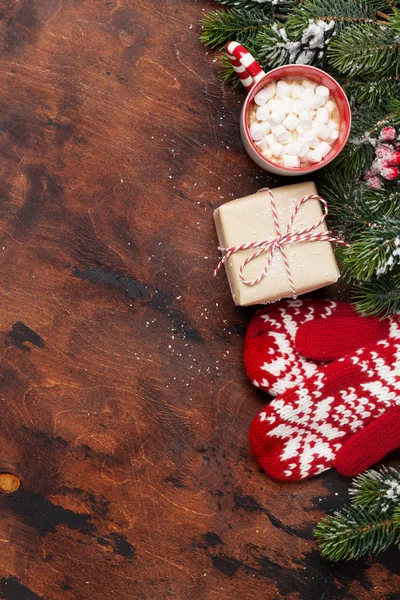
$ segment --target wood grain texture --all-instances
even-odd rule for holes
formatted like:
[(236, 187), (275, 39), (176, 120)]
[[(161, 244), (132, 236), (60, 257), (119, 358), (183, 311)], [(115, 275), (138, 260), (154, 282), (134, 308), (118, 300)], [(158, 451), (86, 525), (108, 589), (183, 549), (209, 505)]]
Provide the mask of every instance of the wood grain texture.
[(0, 597), (9, 600), (198, 600), (255, 600), (400, 599), (399, 555), (393, 550), (376, 560), (333, 566), (320, 559), (312, 537), (313, 527), (326, 511), (344, 503), (348, 483), (333, 472), (297, 486), (274, 483), (258, 470), (249, 453), (247, 437), (250, 421), (266, 400), (247, 383), (242, 366), (242, 336), (252, 311), (234, 308), (225, 277), (210, 278), (218, 256), (211, 211), (220, 203), (275, 183), (246, 157), (239, 141), (238, 120), (243, 90), (232, 91), (220, 82), (215, 55), (198, 44), (198, 19), (214, 5), (206, 0), (4, 0), (0, 5), (0, 349), (0, 396), (1, 402), (0, 471), (20, 477), (23, 486), (15, 493), (0, 495)]

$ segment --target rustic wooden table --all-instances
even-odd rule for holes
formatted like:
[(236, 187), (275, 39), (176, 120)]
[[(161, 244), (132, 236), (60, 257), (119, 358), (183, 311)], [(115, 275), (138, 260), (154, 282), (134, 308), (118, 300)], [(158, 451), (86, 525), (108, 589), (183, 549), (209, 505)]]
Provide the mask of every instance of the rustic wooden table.
[(0, 7), (0, 71), (1, 217), (0, 266), (1, 395), (0, 470), (20, 477), (21, 489), (0, 497), (0, 597), (9, 600), (151, 600), (400, 599), (399, 553), (393, 550), (375, 560), (334, 566), (320, 559), (313, 540), (313, 528), (326, 511), (342, 505), (349, 484), (332, 472), (304, 484), (276, 484), (259, 471), (249, 453), (247, 435), (250, 422), (265, 400), (247, 383), (242, 364), (242, 337), (251, 312), (233, 307), (225, 277), (210, 278), (218, 256), (211, 212), (220, 203), (275, 182), (247, 159), (238, 137), (238, 117), (244, 93), (221, 84), (216, 57), (198, 43), (198, 19), (214, 5), (209, 0), (4, 0)]

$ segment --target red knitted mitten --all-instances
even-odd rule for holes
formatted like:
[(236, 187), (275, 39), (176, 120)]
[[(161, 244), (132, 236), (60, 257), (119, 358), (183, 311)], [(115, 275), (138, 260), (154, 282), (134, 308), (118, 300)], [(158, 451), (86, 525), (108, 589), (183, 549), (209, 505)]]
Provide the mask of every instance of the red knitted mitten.
[(341, 317), (333, 321), (332, 317), (325, 319), (317, 318), (299, 326), (296, 334), (295, 345), (296, 350), (303, 356), (311, 360), (330, 361), (344, 356), (355, 350), (366, 346), (390, 336), (390, 330), (392, 322), (396, 328), (400, 318), (396, 315), (384, 320), (372, 317), (362, 317), (354, 312), (344, 315), (344, 309), (342, 305), (341, 310)]
[[(309, 377), (322, 367), (311, 360), (307, 360), (298, 353), (295, 348), (295, 339), (298, 328), (317, 319), (329, 323), (328, 327), (332, 328), (333, 319), (355, 316), (355, 312), (349, 304), (330, 301), (298, 300), (282, 301), (259, 310), (252, 318), (246, 332), (244, 347), (244, 362), (247, 375), (255, 386), (275, 396), (298, 384), (303, 379)], [(338, 356), (344, 356), (343, 352)]]
[(400, 445), (400, 406), (395, 406), (394, 408), (390, 408), (386, 413), (351, 437), (340, 449), (337, 454), (335, 462), (335, 467), (340, 474), (350, 477), (354, 477), (359, 474), (368, 469), (381, 460), (388, 454), (396, 450)]
[[(343, 474), (347, 470), (353, 474), (367, 468), (382, 458), (386, 452), (400, 446), (400, 417), (396, 407), (400, 406), (400, 330), (393, 318), (390, 324), (390, 337), (338, 360), (329, 365), (272, 401), (254, 420), (250, 432), (250, 442), (253, 453), (260, 464), (269, 475), (280, 480), (297, 480), (310, 477), (336, 465), (336, 459), (338, 468)], [(365, 428), (364, 435), (356, 434)], [(383, 444), (376, 441), (385, 438)], [(388, 427), (388, 422), (393, 423), (393, 427)]]

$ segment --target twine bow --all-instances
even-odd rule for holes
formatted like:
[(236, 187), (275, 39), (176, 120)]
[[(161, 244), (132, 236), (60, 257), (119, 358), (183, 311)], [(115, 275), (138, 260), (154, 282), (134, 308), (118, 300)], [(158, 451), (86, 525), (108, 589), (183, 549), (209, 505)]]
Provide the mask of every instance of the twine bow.
[[(256, 249), (256, 251), (244, 260), (239, 269), (239, 276), (241, 281), (248, 286), (254, 286), (261, 282), (267, 274), (272, 262), (273, 257), (276, 251), (280, 251), (282, 255), (286, 271), (290, 285), (293, 299), (297, 299), (297, 294), (292, 275), (285, 248), (288, 244), (304, 242), (327, 241), (347, 245), (345, 241), (332, 237), (329, 231), (317, 232), (312, 233), (316, 229), (324, 222), (328, 214), (328, 207), (326, 202), (323, 198), (316, 194), (311, 194), (304, 197), (298, 201), (291, 215), (286, 227), (282, 232), (278, 217), (274, 195), (268, 187), (258, 191), (267, 191), (271, 202), (274, 225), (277, 233), (276, 237), (247, 243), (227, 248), (219, 247), (223, 255), (217, 267), (214, 272), (214, 278), (217, 274), (222, 266), (229, 258), (234, 253), (249, 249)], [(295, 219), (302, 205), (310, 199), (317, 199), (323, 204), (323, 214), (319, 221), (307, 228), (295, 231), (291, 231)], [(247, 264), (256, 259), (261, 255), (267, 253), (269, 254), (264, 268), (258, 277), (252, 280), (248, 280), (244, 277), (243, 272)]]

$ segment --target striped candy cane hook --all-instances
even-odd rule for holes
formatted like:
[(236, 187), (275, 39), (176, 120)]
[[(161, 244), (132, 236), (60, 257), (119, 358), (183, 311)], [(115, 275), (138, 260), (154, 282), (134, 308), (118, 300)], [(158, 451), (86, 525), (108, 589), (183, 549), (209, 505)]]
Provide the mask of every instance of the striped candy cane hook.
[(246, 91), (249, 91), (265, 74), (261, 67), (251, 54), (241, 45), (237, 42), (228, 42), (226, 46), (226, 52), (227, 56)]

